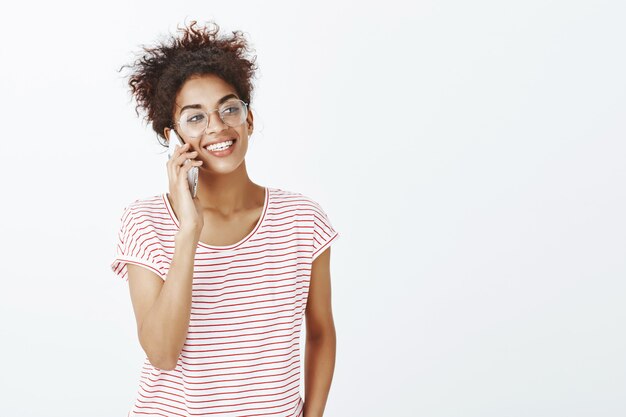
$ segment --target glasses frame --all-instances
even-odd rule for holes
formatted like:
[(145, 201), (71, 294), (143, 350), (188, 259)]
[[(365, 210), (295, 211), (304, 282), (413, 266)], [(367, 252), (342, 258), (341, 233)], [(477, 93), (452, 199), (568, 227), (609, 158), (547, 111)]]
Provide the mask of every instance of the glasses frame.
[[(248, 103), (240, 99), (231, 98), (224, 103), (222, 103), (219, 107), (214, 109), (210, 111), (205, 111), (201, 109), (199, 110), (203, 112), (207, 115), (206, 122), (206, 126), (204, 129), (204, 133), (206, 133), (206, 130), (209, 126), (210, 116), (212, 112), (218, 111), (218, 116), (223, 123), (230, 127), (237, 127), (244, 123), (247, 117), (248, 113)], [(238, 101), (244, 104), (245, 114), (244, 119), (242, 123), (236, 126), (232, 126), (225, 122), (222, 117), (221, 113), (219, 113), (219, 109), (223, 106), (230, 101)], [(178, 121), (174, 121), (176, 122), (168, 127), (175, 129), (176, 126), (180, 126), (180, 122), (181, 118), (179, 117)], [(195, 138), (195, 136), (191, 136), (189, 137)]]

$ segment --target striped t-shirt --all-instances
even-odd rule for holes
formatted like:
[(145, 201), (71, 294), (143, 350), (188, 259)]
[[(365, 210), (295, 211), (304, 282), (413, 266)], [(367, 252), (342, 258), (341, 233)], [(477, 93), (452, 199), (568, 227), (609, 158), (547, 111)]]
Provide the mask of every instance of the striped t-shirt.
[[(253, 230), (239, 242), (228, 246), (215, 246), (198, 242), (194, 263), (191, 316), (186, 340), (174, 370), (168, 371), (153, 367), (146, 356), (141, 371), (138, 392), (129, 416), (248, 416), (303, 417), (303, 400), (300, 394), (300, 332), (307, 301), (312, 261), (339, 236), (320, 204), (303, 194), (265, 186), (265, 201), (261, 216)], [(126, 262), (144, 266), (165, 280), (172, 260), (179, 223), (165, 193), (130, 203), (123, 211), (115, 257), (111, 267), (117, 276), (128, 281)]]

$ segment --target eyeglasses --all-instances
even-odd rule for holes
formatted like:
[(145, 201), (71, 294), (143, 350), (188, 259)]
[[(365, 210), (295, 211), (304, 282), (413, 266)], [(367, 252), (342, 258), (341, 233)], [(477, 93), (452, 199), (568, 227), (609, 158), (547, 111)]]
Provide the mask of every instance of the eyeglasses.
[(180, 126), (181, 132), (187, 136), (192, 138), (201, 137), (208, 127), (209, 115), (217, 110), (222, 122), (231, 127), (237, 127), (244, 123), (246, 119), (248, 110), (248, 103), (238, 99), (229, 99), (218, 108), (208, 112), (198, 109), (186, 109), (181, 114), (179, 120), (174, 124)]

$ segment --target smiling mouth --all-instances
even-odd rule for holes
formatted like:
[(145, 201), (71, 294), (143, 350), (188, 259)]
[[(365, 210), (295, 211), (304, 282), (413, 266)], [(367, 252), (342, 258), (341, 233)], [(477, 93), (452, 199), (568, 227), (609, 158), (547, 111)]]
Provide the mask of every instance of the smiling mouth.
[(236, 140), (235, 138), (229, 140), (221, 142), (217, 144), (213, 144), (209, 146), (204, 147), (207, 151), (212, 152), (217, 152), (226, 150), (230, 148), (235, 144)]

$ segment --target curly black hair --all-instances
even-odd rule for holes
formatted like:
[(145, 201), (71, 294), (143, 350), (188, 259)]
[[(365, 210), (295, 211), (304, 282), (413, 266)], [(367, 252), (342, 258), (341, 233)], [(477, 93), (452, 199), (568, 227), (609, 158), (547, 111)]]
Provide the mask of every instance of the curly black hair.
[(182, 38), (171, 37), (153, 47), (141, 46), (146, 54), (139, 58), (131, 65), (123, 65), (120, 69), (128, 67), (133, 70), (128, 81), (131, 95), (135, 98), (137, 104), (135, 111), (138, 117), (140, 107), (146, 114), (143, 120), (151, 124), (157, 135), (160, 144), (167, 147), (167, 143), (163, 132), (165, 127), (171, 127), (173, 120), (175, 97), (186, 80), (191, 77), (206, 74), (215, 74), (233, 86), (241, 99), (250, 105), (253, 88), (252, 79), (257, 69), (256, 55), (249, 58), (245, 54), (254, 50), (249, 47), (242, 31), (232, 31), (232, 36), (218, 36), (219, 26), (213, 21), (207, 22), (213, 25), (213, 31), (206, 25), (197, 29), (195, 27), (197, 21), (193, 20), (188, 27), (181, 28), (177, 26), (178, 31), (182, 31)]

